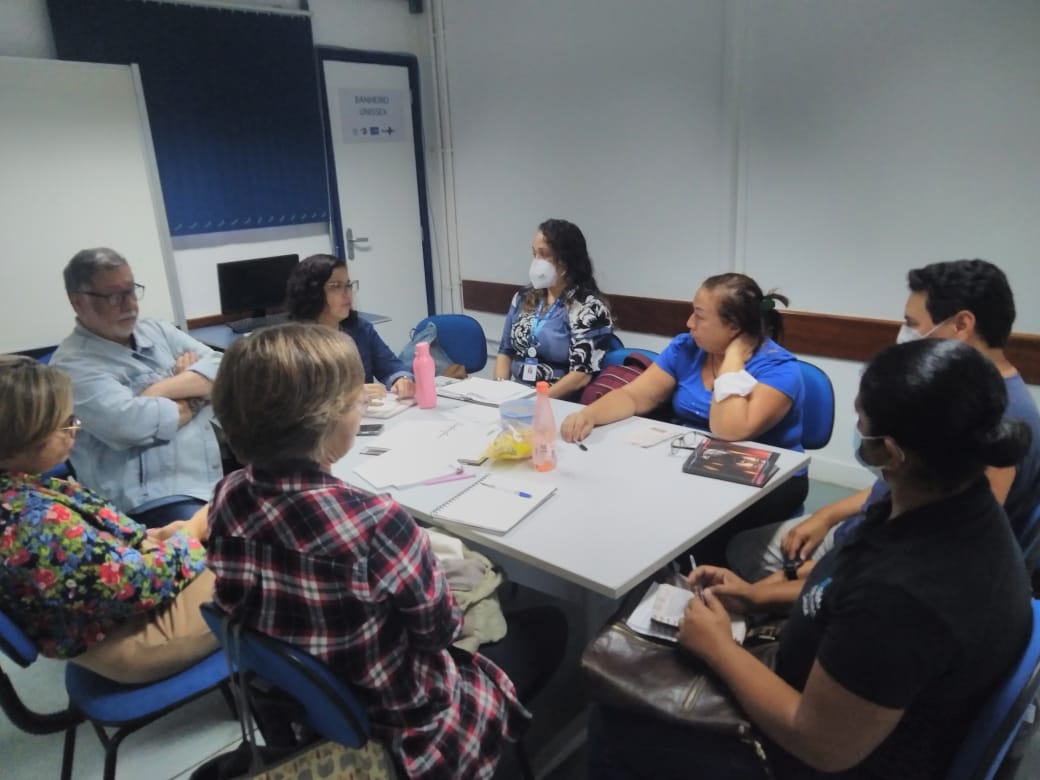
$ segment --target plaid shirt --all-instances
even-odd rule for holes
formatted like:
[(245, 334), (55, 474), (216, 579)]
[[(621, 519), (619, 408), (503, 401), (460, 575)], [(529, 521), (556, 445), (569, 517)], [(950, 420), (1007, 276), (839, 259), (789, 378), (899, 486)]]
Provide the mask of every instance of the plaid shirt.
[(251, 467), (233, 473), (219, 483), (211, 509), (208, 564), (217, 576), (215, 599), (221, 607), (255, 629), (305, 649), (337, 670), (365, 702), (376, 736), (392, 750), (411, 778), (491, 778), (504, 740), (517, 740), (529, 717), (506, 674), (484, 657), (447, 649), (461, 627), (461, 615), (425, 538), (409, 515), (392, 500), (355, 489), (307, 462), (279, 466), (276, 473)]

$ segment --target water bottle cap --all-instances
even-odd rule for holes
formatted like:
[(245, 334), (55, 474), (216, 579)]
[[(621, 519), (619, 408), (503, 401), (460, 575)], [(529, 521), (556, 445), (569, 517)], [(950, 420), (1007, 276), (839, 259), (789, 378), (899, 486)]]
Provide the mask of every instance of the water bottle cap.
[(549, 387), (548, 383), (545, 380), (536, 382), (536, 389), (537, 393), (548, 393)]
[(429, 350), (430, 346), (428, 342), (419, 342), (416, 346), (416, 354), (429, 354)]

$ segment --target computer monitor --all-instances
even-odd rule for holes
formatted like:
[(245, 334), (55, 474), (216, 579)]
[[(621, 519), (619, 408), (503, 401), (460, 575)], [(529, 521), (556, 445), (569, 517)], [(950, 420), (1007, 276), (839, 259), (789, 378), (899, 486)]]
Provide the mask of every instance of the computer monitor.
[(221, 263), (217, 264), (219, 294), (222, 314), (264, 317), (270, 310), (281, 309), (285, 304), (287, 279), (299, 261), (299, 254), (291, 254)]

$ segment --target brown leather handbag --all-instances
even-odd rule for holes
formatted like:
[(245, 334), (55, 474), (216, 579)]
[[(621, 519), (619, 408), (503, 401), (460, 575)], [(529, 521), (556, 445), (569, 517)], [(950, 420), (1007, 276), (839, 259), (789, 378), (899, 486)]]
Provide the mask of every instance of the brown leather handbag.
[[(675, 644), (644, 637), (629, 628), (625, 621), (631, 609), (613, 619), (585, 649), (581, 662), (593, 698), (610, 707), (637, 713), (697, 729), (737, 738), (757, 754), (767, 775), (771, 776), (761, 736), (722, 682), (700, 661), (682, 652)], [(759, 630), (750, 630), (744, 646), (768, 666), (774, 668), (778, 644), (775, 640), (777, 627), (771, 624)]]

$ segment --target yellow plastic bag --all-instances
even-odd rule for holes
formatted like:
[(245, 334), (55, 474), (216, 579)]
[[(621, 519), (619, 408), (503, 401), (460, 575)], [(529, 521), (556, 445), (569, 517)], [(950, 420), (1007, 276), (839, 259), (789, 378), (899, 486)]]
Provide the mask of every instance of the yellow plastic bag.
[(526, 426), (518, 427), (510, 426), (503, 430), (488, 446), (483, 454), (486, 457), (498, 460), (521, 460), (532, 457), (532, 433), (531, 428)]

